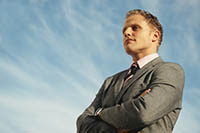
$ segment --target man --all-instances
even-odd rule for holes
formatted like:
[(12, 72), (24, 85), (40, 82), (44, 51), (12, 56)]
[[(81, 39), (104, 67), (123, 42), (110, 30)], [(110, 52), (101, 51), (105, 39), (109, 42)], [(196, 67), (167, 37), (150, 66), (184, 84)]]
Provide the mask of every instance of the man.
[(162, 36), (163, 32), (162, 27), (157, 18), (148, 12), (136, 9), (128, 12), (126, 18), (123, 29), (123, 42), (126, 53), (132, 56), (133, 62), (130, 69), (120, 72), (106, 79), (103, 84), (92, 103), (79, 117), (77, 121), (77, 132), (80, 133), (172, 133), (174, 127), (181, 109), (183, 88), (184, 86), (184, 70), (177, 64), (162, 61), (157, 52), (162, 40)]

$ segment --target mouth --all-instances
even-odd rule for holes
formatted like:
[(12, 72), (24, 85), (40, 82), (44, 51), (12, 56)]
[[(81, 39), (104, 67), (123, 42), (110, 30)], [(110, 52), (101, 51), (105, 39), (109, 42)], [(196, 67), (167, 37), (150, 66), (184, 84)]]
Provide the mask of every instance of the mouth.
[(130, 43), (132, 41), (134, 41), (135, 43), (136, 39), (127, 39), (126, 38), (125, 43), (127, 46), (129, 42)]

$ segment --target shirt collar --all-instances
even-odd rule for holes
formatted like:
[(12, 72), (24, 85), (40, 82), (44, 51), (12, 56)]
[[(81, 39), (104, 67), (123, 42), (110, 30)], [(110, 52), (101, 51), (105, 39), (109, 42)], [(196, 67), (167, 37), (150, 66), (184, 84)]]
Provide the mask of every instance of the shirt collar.
[(137, 63), (140, 69), (148, 63), (158, 57), (159, 57), (158, 53), (154, 53), (149, 55), (148, 55), (138, 60)]

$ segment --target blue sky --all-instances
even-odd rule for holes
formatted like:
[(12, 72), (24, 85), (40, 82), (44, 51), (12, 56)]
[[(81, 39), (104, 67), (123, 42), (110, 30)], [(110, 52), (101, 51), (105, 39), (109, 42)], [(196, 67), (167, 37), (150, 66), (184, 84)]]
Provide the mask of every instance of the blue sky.
[(179, 63), (185, 69), (185, 84), (183, 102), (183, 109), (177, 123), (174, 133), (200, 133), (200, 113), (199, 115), (200, 103), (200, 89), (199, 85), (200, 73), (200, 54), (198, 50), (200, 50), (199, 39), (200, 34), (199, 30), (200, 22), (199, 12), (200, 0), (147, 0), (81, 0), (0, 0), (0, 119), (0, 133), (76, 133), (75, 122), (78, 116), (91, 102), (105, 78), (129, 67), (131, 63), (131, 59), (124, 51), (122, 43), (122, 36), (121, 32), (126, 12), (129, 10), (137, 8), (148, 10), (159, 18), (164, 28), (164, 38), (159, 53), (164, 60)]

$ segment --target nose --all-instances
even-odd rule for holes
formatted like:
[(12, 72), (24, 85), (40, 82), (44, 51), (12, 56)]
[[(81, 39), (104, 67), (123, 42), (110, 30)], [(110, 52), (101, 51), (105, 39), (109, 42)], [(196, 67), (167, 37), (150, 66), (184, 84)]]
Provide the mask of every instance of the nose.
[(125, 32), (124, 30), (124, 35), (125, 37), (129, 37), (132, 36), (133, 32), (131, 28), (132, 27), (127, 27), (129, 28), (126, 28)]

